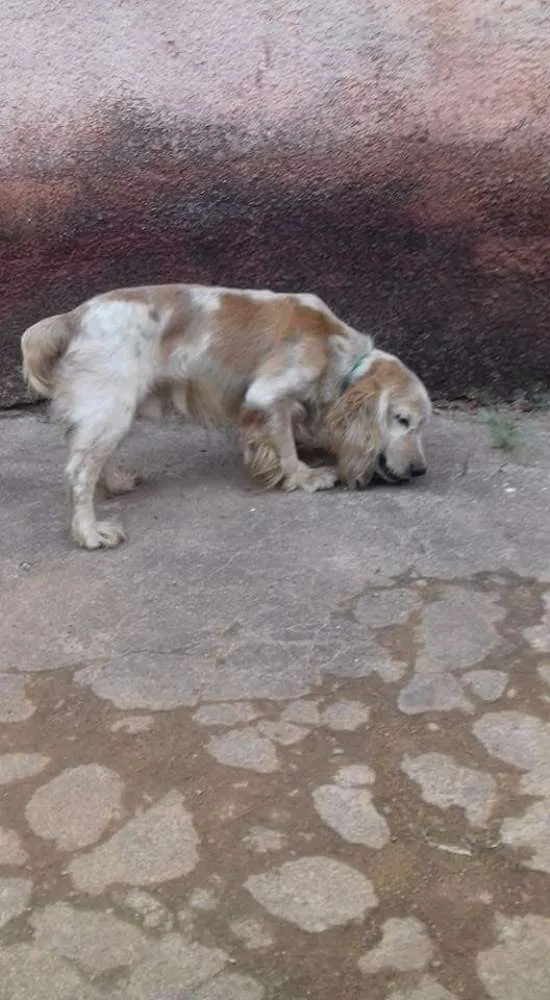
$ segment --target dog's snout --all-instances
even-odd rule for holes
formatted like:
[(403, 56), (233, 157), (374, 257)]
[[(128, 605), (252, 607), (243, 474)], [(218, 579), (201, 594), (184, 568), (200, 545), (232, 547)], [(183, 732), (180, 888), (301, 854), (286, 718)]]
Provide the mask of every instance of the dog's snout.
[(426, 465), (410, 465), (410, 477), (418, 477), (422, 476), (426, 474), (427, 469)]

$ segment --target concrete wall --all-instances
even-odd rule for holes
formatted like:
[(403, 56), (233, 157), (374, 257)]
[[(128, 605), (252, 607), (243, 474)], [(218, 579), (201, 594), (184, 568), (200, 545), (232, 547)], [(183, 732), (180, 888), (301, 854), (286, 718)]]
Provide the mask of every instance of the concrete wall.
[(319, 292), (349, 321), (377, 331), (380, 340), (415, 366), (437, 395), (490, 389), (503, 396), (547, 386), (550, 380), (550, 13), (545, 0), (258, 0), (3, 0), (0, 14), (0, 122), (0, 322), (1, 402), (21, 400), (18, 337), (26, 325), (50, 312), (69, 308), (91, 293), (121, 284), (189, 280), (309, 290)]

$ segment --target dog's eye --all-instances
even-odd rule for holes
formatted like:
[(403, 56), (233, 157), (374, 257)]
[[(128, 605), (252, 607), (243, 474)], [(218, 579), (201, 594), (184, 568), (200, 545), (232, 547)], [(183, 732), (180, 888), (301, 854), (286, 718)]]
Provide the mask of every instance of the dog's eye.
[(405, 427), (409, 427), (410, 423), (410, 419), (408, 417), (398, 414), (397, 413), (396, 418), (399, 423), (400, 424)]

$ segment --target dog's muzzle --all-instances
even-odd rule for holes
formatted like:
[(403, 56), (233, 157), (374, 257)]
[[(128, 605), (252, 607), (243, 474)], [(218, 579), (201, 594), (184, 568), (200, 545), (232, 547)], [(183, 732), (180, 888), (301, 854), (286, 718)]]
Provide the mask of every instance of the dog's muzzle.
[(403, 477), (397, 475), (388, 465), (385, 455), (382, 453), (379, 457), (377, 462), (376, 471), (381, 478), (388, 483), (392, 484), (396, 484), (403, 481)]
[(409, 481), (414, 477), (425, 475), (426, 470), (426, 466), (410, 466), (406, 473), (401, 475), (397, 474), (394, 470), (389, 467), (384, 452), (379, 457), (377, 462), (376, 469), (377, 474), (386, 482), (392, 484), (397, 484)]

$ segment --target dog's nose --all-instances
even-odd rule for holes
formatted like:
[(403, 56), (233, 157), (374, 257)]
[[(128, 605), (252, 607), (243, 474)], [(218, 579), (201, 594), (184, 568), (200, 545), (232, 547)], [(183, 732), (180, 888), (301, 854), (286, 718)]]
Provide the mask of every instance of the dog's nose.
[(413, 464), (410, 468), (410, 475), (413, 477), (418, 477), (422, 476), (426, 474), (427, 469), (425, 465), (419, 466), (413, 466)]

